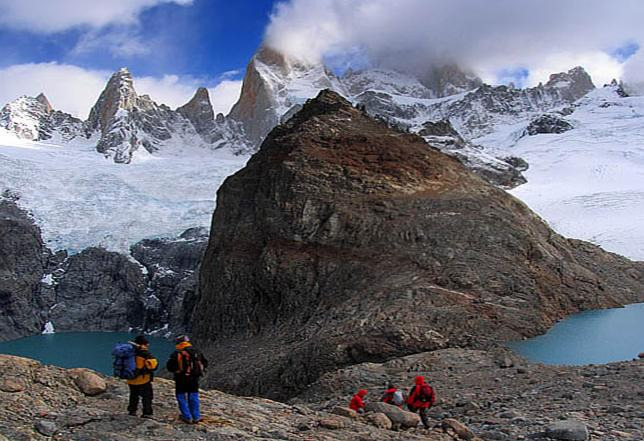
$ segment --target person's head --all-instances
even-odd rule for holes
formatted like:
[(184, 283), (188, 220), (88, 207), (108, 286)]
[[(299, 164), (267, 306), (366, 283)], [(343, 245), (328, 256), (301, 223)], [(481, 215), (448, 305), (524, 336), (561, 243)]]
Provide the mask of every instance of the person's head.
[(187, 335), (180, 335), (175, 338), (175, 342), (178, 344), (191, 341)]
[(148, 346), (149, 344), (148, 340), (147, 339), (144, 335), (139, 335), (134, 339), (134, 343), (141, 346)]
[(360, 389), (362, 390), (359, 390), (357, 395), (360, 397), (365, 397), (368, 393), (369, 392), (365, 389)]
[(395, 384), (394, 384), (391, 382), (389, 382), (387, 386), (387, 389), (394, 389), (396, 388)]
[(421, 384), (422, 386), (425, 382), (425, 377), (423, 376), (416, 376), (415, 379), (415, 384), (420, 386)]

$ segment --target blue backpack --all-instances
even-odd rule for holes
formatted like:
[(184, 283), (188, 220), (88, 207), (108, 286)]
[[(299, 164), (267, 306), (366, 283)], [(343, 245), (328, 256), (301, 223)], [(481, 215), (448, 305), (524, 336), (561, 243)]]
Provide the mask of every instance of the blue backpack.
[(136, 363), (135, 359), (136, 353), (135, 347), (129, 343), (117, 343), (112, 351), (113, 359), (113, 366), (114, 376), (123, 379), (133, 379), (136, 375)]

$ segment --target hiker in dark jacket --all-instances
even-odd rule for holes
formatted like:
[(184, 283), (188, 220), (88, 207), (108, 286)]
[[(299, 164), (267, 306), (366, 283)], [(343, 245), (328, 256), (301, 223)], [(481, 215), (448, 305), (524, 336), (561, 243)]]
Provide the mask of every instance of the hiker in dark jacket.
[(128, 410), (129, 414), (135, 416), (137, 415), (138, 402), (141, 398), (143, 410), (142, 418), (150, 418), (153, 414), (152, 402), (153, 398), (153, 388), (152, 384), (153, 376), (153, 371), (158, 367), (158, 362), (154, 357), (149, 350), (149, 342), (145, 336), (140, 335), (135, 338), (134, 342), (130, 342), (135, 348), (136, 353), (135, 357), (136, 375), (135, 377), (127, 381), (130, 391)]
[(166, 366), (169, 372), (174, 373), (175, 389), (177, 400), (181, 414), (180, 416), (181, 420), (187, 423), (197, 423), (201, 421), (199, 393), (199, 378), (207, 367), (208, 363), (202, 353), (192, 346), (188, 337), (183, 335), (176, 338), (176, 349), (171, 355)]
[(419, 412), (423, 424), (426, 428), (430, 429), (429, 420), (429, 409), (435, 402), (435, 394), (433, 388), (425, 382), (425, 377), (421, 376), (416, 376), (415, 381), (415, 385), (411, 390), (407, 401), (409, 410), (413, 412)]

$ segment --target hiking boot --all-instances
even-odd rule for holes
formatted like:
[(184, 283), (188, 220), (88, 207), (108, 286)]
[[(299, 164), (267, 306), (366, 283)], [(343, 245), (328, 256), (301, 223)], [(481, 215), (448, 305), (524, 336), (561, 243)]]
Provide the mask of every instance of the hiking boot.
[(131, 411), (127, 413), (131, 416), (137, 416), (137, 415), (136, 411)]
[(201, 418), (199, 418), (192, 421), (193, 424), (197, 424), (201, 422), (203, 419)]
[(152, 419), (153, 417), (153, 415), (151, 414), (144, 414), (140, 416), (142, 417), (140, 418)]
[(179, 418), (181, 421), (187, 424), (191, 424), (192, 422), (192, 420), (184, 417), (183, 415), (180, 415)]

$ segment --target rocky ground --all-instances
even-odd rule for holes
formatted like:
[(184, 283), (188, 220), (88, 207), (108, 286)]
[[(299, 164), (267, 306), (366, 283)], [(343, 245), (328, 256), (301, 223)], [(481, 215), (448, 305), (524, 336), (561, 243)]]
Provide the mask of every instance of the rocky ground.
[(419, 440), (423, 439), (450, 440), (449, 436), (435, 430), (430, 437), (424, 429), (412, 429), (401, 433), (376, 427), (363, 421), (314, 410), (306, 406), (289, 405), (258, 398), (237, 397), (216, 391), (204, 391), (201, 395), (204, 418), (203, 423), (190, 425), (179, 422), (172, 381), (155, 378), (155, 415), (152, 420), (129, 416), (126, 411), (128, 390), (124, 381), (104, 377), (87, 370), (69, 370), (43, 365), (32, 360), (0, 354), (0, 368), (3, 374), (0, 384), (0, 441), (54, 440), (65, 441), (186, 440), (366, 440)]
[[(189, 425), (180, 422), (174, 399), (172, 381), (155, 378), (155, 416), (151, 420), (128, 416), (126, 410), (128, 391), (124, 381), (105, 377), (84, 369), (69, 370), (45, 365), (28, 359), (0, 354), (0, 441), (45, 440), (188, 440), (276, 439), (281, 440), (516, 440), (533, 439), (556, 440), (644, 440), (644, 392), (641, 387), (644, 376), (644, 363), (640, 361), (581, 367), (556, 367), (530, 364), (505, 351), (488, 352), (460, 349), (449, 349), (392, 360), (383, 364), (366, 363), (325, 375), (288, 405), (260, 398), (239, 397), (212, 390), (202, 392), (202, 408), (205, 418), (201, 424)], [(368, 387), (373, 402), (388, 380), (407, 386), (418, 373), (430, 376), (438, 394), (438, 402), (431, 414), (435, 427), (429, 431), (419, 427), (390, 430), (396, 415), (372, 412), (360, 417), (345, 408), (351, 393), (359, 387)], [(417, 425), (418, 419), (407, 413), (401, 421)]]
[(554, 422), (570, 420), (575, 421), (587, 427), (590, 440), (644, 440), (644, 362), (640, 361), (573, 367), (551, 366), (529, 363), (509, 351), (502, 349), (483, 351), (460, 349), (447, 349), (428, 353), (423, 353), (379, 363), (364, 363), (327, 374), (290, 402), (301, 404), (307, 403), (320, 410), (329, 409), (346, 402), (355, 391), (364, 387), (369, 390), (372, 399), (379, 397), (389, 380), (404, 388), (413, 385), (415, 375), (427, 375), (437, 392), (438, 401), (432, 412), (432, 419), (439, 424), (444, 418), (454, 418), (465, 424), (479, 436), (487, 440), (513, 440), (540, 438)]

